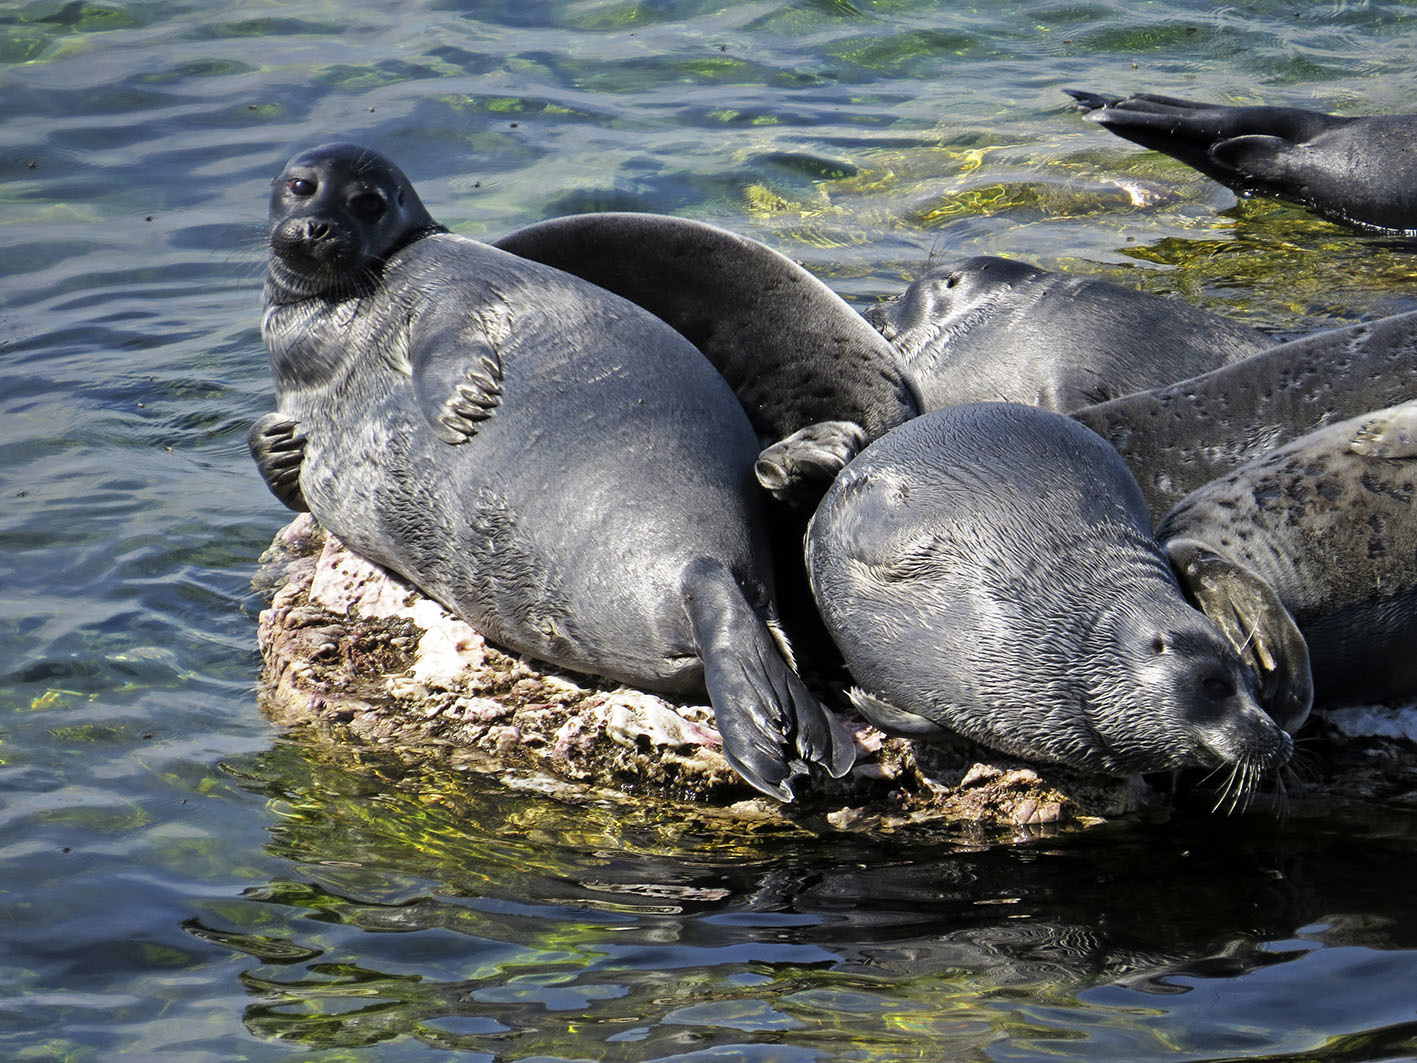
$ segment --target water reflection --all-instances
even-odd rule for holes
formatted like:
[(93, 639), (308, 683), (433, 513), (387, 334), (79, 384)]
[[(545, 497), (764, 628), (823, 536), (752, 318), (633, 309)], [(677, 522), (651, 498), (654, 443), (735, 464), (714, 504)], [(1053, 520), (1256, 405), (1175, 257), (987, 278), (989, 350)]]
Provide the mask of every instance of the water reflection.
[[(698, 1052), (765, 1044), (801, 1058), (1035, 1058), (1137, 1059), (1180, 1051), (1188, 1058), (1305, 1052), (1364, 1028), (1408, 1037), (1417, 954), (1407, 950), (1417, 913), (1360, 869), (1382, 865), (1388, 883), (1417, 870), (1410, 825), (1397, 823), (1392, 836), (1338, 819), (1319, 823), (1187, 816), (1110, 826), (1014, 846), (977, 846), (939, 833), (868, 837), (795, 827), (698, 821), (670, 808), (567, 804), (446, 768), (291, 740), (228, 766), (245, 787), (266, 796), (277, 817), (269, 847), (292, 871), (192, 920), (187, 931), (258, 961), (241, 974), (251, 1032), (315, 1047), (367, 1045), (406, 1036), (431, 1046), (504, 1054), (600, 1059), (699, 1058)], [(1314, 982), (1353, 977), (1367, 989), (1315, 1002)]]

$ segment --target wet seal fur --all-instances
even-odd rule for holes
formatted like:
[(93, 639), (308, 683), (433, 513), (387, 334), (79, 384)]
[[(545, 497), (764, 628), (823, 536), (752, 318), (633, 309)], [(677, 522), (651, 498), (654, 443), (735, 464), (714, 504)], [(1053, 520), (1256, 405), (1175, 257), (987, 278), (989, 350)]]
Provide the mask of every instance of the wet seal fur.
[(1293, 440), (1323, 426), (1406, 401), (1417, 378), (1417, 311), (1327, 331), (1281, 344), (1246, 359), (1193, 378), (1074, 411), (1070, 415), (1108, 440), (1122, 455), (1137, 478), (1153, 514), (1164, 515), (1188, 493)]
[(401, 574), (500, 644), (565, 667), (667, 692), (707, 688), (730, 763), (753, 786), (784, 801), (808, 762), (840, 776), (855, 758), (851, 739), (801, 684), (773, 633), (775, 608), (752, 469), (757, 440), (733, 393), (696, 350), (666, 325), (622, 299), (574, 277), (448, 233), (430, 217), (405, 175), (388, 159), (359, 146), (334, 143), (295, 156), (272, 186), (264, 335), (276, 384), (277, 410), (252, 429), (252, 452), (277, 497), (293, 498), (360, 554)]
[(1144, 293), (1102, 279), (1060, 274), (1021, 261), (980, 255), (933, 268), (909, 285), (900, 296), (867, 308), (863, 316), (893, 345), (926, 410), (978, 401), (1009, 401), (1065, 412), (1210, 371), (1274, 346), (1266, 334), (1182, 301)]
[(1412, 235), (1417, 231), (1417, 115), (1346, 117), (1289, 107), (1217, 105), (1152, 94), (1108, 97), (1085, 91), (1066, 90), (1089, 120), (1128, 140), (1173, 156), (1241, 195), (1261, 194), (1299, 203), (1326, 217), (1361, 228)]
[(825, 484), (866, 443), (921, 412), (919, 399), (890, 346), (838, 295), (796, 263), (763, 244), (702, 222), (662, 215), (610, 212), (551, 219), (504, 236), (494, 246), (519, 256), (564, 270), (630, 300), (664, 320), (697, 346), (733, 388), (766, 448), (755, 470), (763, 486), (782, 498), (802, 498), (799, 483)]
[[(1153, 538), (1148, 510), (1128, 469), (1104, 441), (1066, 417), (1022, 405), (973, 404), (925, 414), (870, 445), (834, 482), (810, 523), (806, 551), (813, 592), (858, 687), (851, 700), (867, 718), (887, 731), (918, 736), (952, 731), (1014, 755), (1110, 774), (1146, 773), (1190, 766), (1229, 769), (1232, 798), (1288, 760), (1293, 742), (1260, 703), (1260, 683), (1219, 628), (1187, 600), (1166, 555)], [(1269, 594), (1268, 615), (1251, 618), (1280, 632), (1269, 644), (1294, 651), (1271, 697), (1292, 727), (1307, 713), (1308, 664), (1292, 620)], [(1250, 576), (1250, 588), (1263, 599), (1265, 587)], [(1231, 565), (1237, 584), (1248, 574)]]
[(1322, 427), (1189, 494), (1161, 522), (1156, 533), (1164, 542), (1189, 540), (1254, 571), (1273, 587), (1293, 615), (1309, 645), (1317, 702), (1322, 705), (1365, 703), (1417, 694), (1417, 453), (1417, 401)]

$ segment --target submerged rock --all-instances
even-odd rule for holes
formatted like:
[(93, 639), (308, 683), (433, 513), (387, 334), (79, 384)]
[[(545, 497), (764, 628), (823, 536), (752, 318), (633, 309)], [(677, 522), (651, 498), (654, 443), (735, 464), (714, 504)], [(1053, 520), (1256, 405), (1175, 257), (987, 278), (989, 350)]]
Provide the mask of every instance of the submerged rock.
[[(1161, 802), (1142, 781), (1090, 776), (1053, 766), (1026, 765), (967, 743), (925, 743), (889, 736), (853, 718), (839, 690), (816, 691), (854, 727), (858, 763), (843, 780), (814, 776), (797, 784), (799, 799), (787, 807), (757, 795), (728, 767), (709, 706), (639, 691), (506, 654), (485, 641), (477, 631), (388, 572), (352, 553), (305, 513), (276, 535), (256, 582), (271, 602), (259, 620), (262, 707), (273, 721), (315, 741), (372, 746), (418, 757), (440, 756), (459, 768), (495, 775), (508, 785), (546, 792), (570, 800), (649, 800), (692, 807), (693, 816), (753, 819), (816, 819), (837, 830), (889, 830), (909, 824), (937, 824), (948, 828), (1025, 834), (1096, 822)], [(1321, 724), (1322, 736), (1301, 740), (1303, 773), (1287, 786), (1291, 799), (1333, 793), (1417, 798), (1417, 761), (1412, 740), (1393, 724), (1384, 736), (1356, 738)]]

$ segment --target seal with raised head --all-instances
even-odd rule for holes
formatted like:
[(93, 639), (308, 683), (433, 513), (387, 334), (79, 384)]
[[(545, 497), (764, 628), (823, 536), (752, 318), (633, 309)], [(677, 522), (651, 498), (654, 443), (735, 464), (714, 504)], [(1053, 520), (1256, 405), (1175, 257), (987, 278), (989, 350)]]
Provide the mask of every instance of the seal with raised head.
[(775, 606), (753, 473), (757, 438), (732, 392), (699, 352), (667, 325), (617, 296), (558, 271), (449, 233), (431, 219), (405, 175), (387, 158), (355, 145), (333, 143), (295, 156), (272, 186), (264, 329), (279, 409), (252, 428), (252, 450), (278, 497), (299, 502), (352, 549), (400, 574), (503, 646), (573, 669), (668, 693), (708, 692), (730, 763), (757, 789), (787, 801), (794, 776), (814, 762), (840, 776), (855, 758), (852, 740), (802, 685), (774, 634)]
[(1247, 593), (1222, 602), (1242, 610), (1273, 658), (1265, 692), (1223, 631), (1188, 601), (1168, 559), (1152, 535), (1148, 510), (1126, 466), (1102, 439), (1061, 414), (1013, 404), (973, 404), (928, 413), (871, 444), (836, 479), (813, 517), (807, 539), (807, 564), (819, 607), (858, 687), (850, 697), (859, 710), (885, 730), (921, 736), (949, 730), (1014, 755), (1110, 774), (1145, 773), (1189, 766), (1228, 767), (1239, 790), (1287, 761), (1293, 742), (1275, 719), (1296, 727), (1309, 708), (1308, 664), (1293, 621), (1259, 580), (1219, 558), (1207, 559), (1211, 569), (1230, 568)]
[(1403, 234), (1417, 232), (1417, 115), (1346, 117), (1291, 107), (1218, 105), (1152, 94), (1108, 97), (1085, 91), (1067, 90), (1087, 119), (1135, 143), (1173, 156), (1242, 195), (1260, 194), (1299, 203), (1326, 217), (1359, 227)]
[(1060, 274), (1024, 262), (990, 256), (979, 256), (936, 266), (910, 284), (900, 296), (868, 307), (863, 316), (895, 347), (902, 367), (914, 382), (926, 410), (977, 401), (1010, 401), (1064, 412), (1200, 374), (1274, 346), (1266, 334), (1179, 300), (1148, 294), (1101, 279)]
[(1107, 439), (1122, 455), (1137, 478), (1153, 514), (1163, 515), (1185, 495), (1282, 445), (1325, 425), (1408, 400), (1417, 374), (1417, 311), (1327, 331), (1280, 344), (1241, 361), (1186, 380), (1073, 411), (1069, 414)]
[(1189, 541), (1254, 571), (1276, 590), (1308, 642), (1318, 704), (1363, 703), (1417, 694), (1417, 468), (1417, 401), (1325, 426), (1284, 445), (1187, 495), (1158, 525), (1157, 537), (1174, 545)]
[(766, 449), (756, 467), (760, 482), (777, 496), (793, 497), (798, 483), (828, 481), (861, 446), (920, 412), (919, 400), (890, 346), (844, 300), (798, 264), (765, 245), (706, 223), (664, 215), (610, 212), (566, 217), (541, 222), (503, 237), (493, 246), (579, 276), (652, 312), (694, 343), (733, 387)]

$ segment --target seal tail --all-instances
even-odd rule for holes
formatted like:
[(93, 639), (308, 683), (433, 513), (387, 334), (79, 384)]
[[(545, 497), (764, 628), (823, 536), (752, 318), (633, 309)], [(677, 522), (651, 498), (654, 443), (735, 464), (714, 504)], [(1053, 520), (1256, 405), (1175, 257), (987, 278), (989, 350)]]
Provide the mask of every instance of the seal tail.
[(701, 558), (687, 568), (683, 582), (683, 597), (692, 635), (704, 667), (704, 680), (728, 761), (751, 786), (782, 801), (792, 801), (792, 779), (805, 771), (808, 763), (822, 764), (834, 778), (845, 774), (855, 760), (855, 746), (848, 732), (812, 695), (785, 660), (764, 619), (753, 609), (731, 572), (720, 563)]

